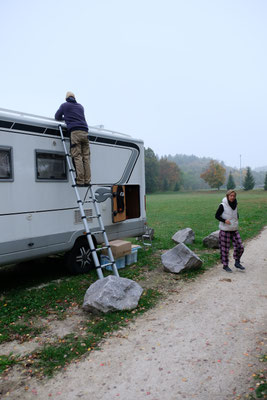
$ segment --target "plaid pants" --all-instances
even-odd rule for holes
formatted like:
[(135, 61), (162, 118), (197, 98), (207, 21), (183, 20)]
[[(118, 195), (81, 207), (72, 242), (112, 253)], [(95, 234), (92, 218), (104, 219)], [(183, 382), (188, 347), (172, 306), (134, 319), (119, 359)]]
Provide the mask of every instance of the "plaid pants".
[(219, 243), (221, 258), (222, 263), (224, 266), (228, 266), (229, 260), (229, 252), (231, 241), (231, 239), (234, 247), (234, 252), (233, 256), (235, 260), (239, 260), (241, 257), (244, 251), (244, 249), (240, 235), (238, 231), (226, 231), (220, 230), (219, 235)]

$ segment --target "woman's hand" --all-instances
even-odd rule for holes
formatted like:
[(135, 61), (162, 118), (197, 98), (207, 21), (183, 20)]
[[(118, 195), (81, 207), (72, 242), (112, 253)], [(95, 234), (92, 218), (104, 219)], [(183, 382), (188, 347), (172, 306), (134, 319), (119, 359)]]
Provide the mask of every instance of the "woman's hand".
[(231, 222), (229, 220), (225, 220), (225, 223), (229, 225), (231, 225)]

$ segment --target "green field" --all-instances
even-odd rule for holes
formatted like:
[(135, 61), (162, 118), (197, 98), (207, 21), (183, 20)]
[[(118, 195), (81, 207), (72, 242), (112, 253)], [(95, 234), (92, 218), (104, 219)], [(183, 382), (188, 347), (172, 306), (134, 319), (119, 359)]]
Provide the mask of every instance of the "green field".
[[(192, 229), (195, 233), (195, 243), (189, 247), (194, 251), (201, 255), (204, 260), (210, 265), (214, 261), (219, 259), (218, 251), (212, 258), (204, 249), (202, 243), (203, 238), (212, 232), (218, 229), (218, 222), (215, 218), (215, 214), (220, 203), (225, 194), (223, 191), (201, 191), (199, 192), (191, 192), (149, 195), (147, 198), (147, 217), (148, 223), (155, 231), (154, 247), (158, 249), (168, 249), (174, 246), (171, 236), (180, 229), (188, 227)], [(261, 229), (267, 224), (267, 191), (252, 191), (248, 192), (240, 191), (237, 196), (239, 215), (240, 233), (243, 240), (250, 238), (258, 234)]]
[[(11, 341), (15, 339), (20, 342), (29, 341), (39, 336), (45, 328), (40, 323), (40, 318), (51, 318), (63, 320), (77, 308), (81, 307), (86, 289), (98, 278), (94, 270), (89, 275), (71, 276), (65, 271), (63, 258), (54, 257), (49, 259), (38, 260), (28, 265), (0, 268), (0, 343)], [(149, 226), (155, 229), (155, 236), (152, 247), (147, 250), (141, 249), (138, 253), (138, 264), (120, 270), (120, 276), (138, 280), (150, 280), (149, 273), (157, 268), (158, 274), (166, 274), (159, 268), (161, 250), (169, 249), (175, 245), (170, 237), (179, 230), (188, 227), (192, 228), (195, 233), (195, 243), (188, 246), (199, 255), (204, 262), (201, 270), (192, 274), (188, 273), (180, 274), (182, 279), (187, 279), (203, 272), (219, 261), (219, 251), (204, 248), (202, 244), (203, 237), (218, 229), (218, 221), (213, 217), (225, 192), (212, 191), (204, 192), (157, 194), (147, 196), (147, 218)], [(19, 364), (31, 374), (42, 375), (52, 375), (54, 371), (61, 368), (72, 360), (80, 358), (83, 354), (97, 347), (102, 338), (109, 332), (113, 331), (153, 306), (164, 293), (158, 291), (156, 286), (144, 291), (137, 309), (131, 312), (122, 312), (112, 313), (99, 317), (86, 314), (80, 331), (68, 335), (61, 341), (39, 347), (37, 351), (23, 357), (0, 355), (0, 373), (8, 371), (15, 364)], [(267, 223), (267, 191), (238, 192), (241, 237), (245, 240), (257, 235)], [(30, 355), (32, 361), (28, 362)], [(36, 285), (42, 285), (41, 289)]]
[[(224, 195), (224, 192), (219, 191), (202, 192), (180, 193), (151, 195), (147, 196), (147, 214), (148, 224), (155, 229), (157, 240), (156, 242), (158, 247), (165, 248), (171, 247), (172, 242), (170, 236), (174, 234), (177, 230), (189, 227), (195, 231), (196, 235), (196, 244), (202, 242), (203, 237), (207, 236), (209, 233), (218, 229), (218, 222), (214, 216), (217, 209)], [(240, 231), (244, 240), (257, 234), (262, 227), (267, 224), (267, 191), (243, 192), (237, 193), (239, 215)]]

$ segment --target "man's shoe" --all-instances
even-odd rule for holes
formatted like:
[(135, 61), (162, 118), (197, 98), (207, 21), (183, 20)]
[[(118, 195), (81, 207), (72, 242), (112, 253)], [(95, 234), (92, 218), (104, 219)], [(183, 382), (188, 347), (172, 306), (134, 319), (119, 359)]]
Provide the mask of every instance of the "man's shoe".
[(245, 267), (242, 266), (239, 261), (236, 261), (235, 263), (235, 267), (241, 270), (245, 270)]
[(223, 269), (227, 272), (233, 273), (232, 272), (232, 271), (228, 266), (224, 266)]

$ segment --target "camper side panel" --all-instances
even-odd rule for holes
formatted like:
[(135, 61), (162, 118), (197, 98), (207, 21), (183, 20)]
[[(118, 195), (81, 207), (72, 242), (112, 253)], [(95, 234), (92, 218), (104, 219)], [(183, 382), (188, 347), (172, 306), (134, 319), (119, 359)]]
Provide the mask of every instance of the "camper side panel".
[[(0, 162), (5, 157), (4, 166), (0, 172), (0, 222), (1, 226), (0, 241), (0, 264), (10, 263), (39, 256), (68, 250), (73, 246), (76, 239), (83, 234), (84, 229), (80, 218), (77, 202), (65, 161), (61, 138), (31, 133), (15, 132), (0, 130)], [(118, 146), (107, 143), (91, 143), (91, 160), (92, 180), (94, 190), (105, 187), (111, 192), (112, 184), (117, 183), (128, 185), (137, 185), (140, 189), (140, 216), (117, 224), (112, 223), (112, 199), (110, 195), (103, 201), (98, 204), (110, 239), (141, 235), (144, 229), (145, 215), (144, 190), (144, 163), (143, 146), (136, 144), (128, 146), (126, 142)], [(89, 219), (94, 213), (86, 195), (86, 188), (81, 188), (80, 193), (81, 198), (85, 201), (84, 206), (92, 231), (97, 229), (97, 221)], [(6, 166), (10, 162), (11, 176), (7, 177)]]

